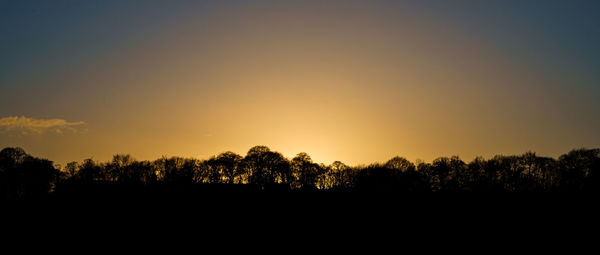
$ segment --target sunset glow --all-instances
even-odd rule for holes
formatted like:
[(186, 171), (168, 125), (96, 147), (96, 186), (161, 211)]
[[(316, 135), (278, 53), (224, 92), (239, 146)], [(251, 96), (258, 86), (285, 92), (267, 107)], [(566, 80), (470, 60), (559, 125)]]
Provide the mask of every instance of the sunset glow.
[(411, 160), (430, 161), (437, 157), (457, 155), (466, 160), (479, 156), (491, 157), (497, 154), (515, 154), (530, 151), (553, 157), (574, 148), (600, 146), (600, 47), (600, 2), (596, 1), (65, 1), (0, 1), (0, 147), (18, 146), (33, 154), (63, 164), (92, 157), (97, 160), (107, 160), (117, 153), (129, 153), (137, 159), (155, 159), (164, 155), (203, 158), (227, 151), (244, 155), (254, 145), (264, 145), (290, 158), (301, 152), (308, 152), (314, 161), (329, 164), (336, 160), (352, 165), (382, 162), (399, 155)]

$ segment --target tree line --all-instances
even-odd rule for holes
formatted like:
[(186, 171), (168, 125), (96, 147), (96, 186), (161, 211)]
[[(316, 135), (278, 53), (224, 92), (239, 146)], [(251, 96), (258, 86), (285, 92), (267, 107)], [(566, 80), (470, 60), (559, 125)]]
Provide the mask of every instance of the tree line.
[(81, 162), (69, 162), (63, 168), (48, 160), (33, 157), (20, 148), (6, 148), (0, 151), (0, 194), (4, 199), (41, 198), (60, 194), (79, 193), (91, 190), (96, 193), (111, 192), (130, 192), (134, 190), (152, 190), (157, 193), (165, 190), (160, 187), (174, 187), (181, 192), (211, 191), (216, 192), (238, 191), (251, 192), (369, 192), (373, 191), (390, 192), (519, 192), (542, 191), (596, 191), (598, 187), (598, 176), (600, 172), (600, 149), (575, 149), (557, 159), (538, 156), (532, 152), (510, 156), (499, 155), (489, 159), (478, 157), (467, 163), (456, 156), (438, 158), (429, 163), (419, 161), (414, 163), (402, 157), (395, 157), (384, 163), (376, 163), (365, 166), (349, 166), (337, 160), (329, 165), (315, 163), (308, 154), (303, 152), (289, 159), (265, 146), (254, 146), (243, 156), (230, 152), (225, 152), (204, 160), (178, 157), (165, 157), (152, 161), (137, 161), (131, 155), (117, 154), (109, 162), (98, 162), (89, 158)]

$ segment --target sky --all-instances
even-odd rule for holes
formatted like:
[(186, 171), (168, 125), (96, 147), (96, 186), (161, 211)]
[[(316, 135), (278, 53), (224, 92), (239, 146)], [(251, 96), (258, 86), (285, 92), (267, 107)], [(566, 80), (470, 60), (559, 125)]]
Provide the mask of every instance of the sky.
[(141, 160), (170, 156), (205, 158), (228, 150), (243, 155), (254, 145), (265, 145), (291, 158), (299, 152), (308, 152), (314, 161), (329, 164), (336, 160), (352, 165), (382, 162), (398, 155), (413, 161), (418, 159), (428, 162), (438, 157), (456, 155), (467, 161), (479, 156), (510, 155), (533, 151), (544, 156), (556, 157), (574, 148), (600, 148), (600, 1), (511, 0), (501, 1), (284, 1), (151, 1), (0, 0), (0, 148), (18, 146), (30, 153), (62, 164), (87, 158), (104, 161), (119, 153), (128, 153)]

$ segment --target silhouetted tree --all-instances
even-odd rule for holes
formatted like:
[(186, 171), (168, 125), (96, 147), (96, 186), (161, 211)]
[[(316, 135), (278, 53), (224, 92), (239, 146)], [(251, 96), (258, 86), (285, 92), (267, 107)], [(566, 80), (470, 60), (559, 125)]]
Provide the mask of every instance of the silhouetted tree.
[(323, 187), (326, 189), (333, 189), (338, 190), (349, 189), (353, 187), (354, 179), (353, 171), (350, 167), (339, 161), (334, 161), (331, 165), (327, 167), (324, 175), (325, 179)]
[(294, 157), (291, 162), (294, 175), (297, 179), (297, 187), (306, 190), (313, 190), (317, 188), (317, 183), (322, 175), (326, 172), (322, 167), (317, 164), (315, 164), (307, 153), (301, 152)]
[(401, 188), (399, 184), (401, 182), (400, 177), (401, 172), (396, 169), (390, 169), (383, 166), (379, 164), (372, 164), (364, 169), (360, 170), (356, 177), (356, 187), (359, 191), (376, 192), (395, 192), (400, 191)]
[[(561, 178), (558, 184), (561, 189), (571, 191), (596, 190), (598, 189), (598, 184), (597, 180), (599, 171), (600, 149), (587, 150), (585, 149), (579, 149), (577, 150), (573, 150), (566, 154), (559, 157), (558, 164)], [(589, 187), (585, 185), (589, 183)]]
[(107, 173), (103, 168), (96, 163), (93, 159), (89, 158), (84, 160), (82, 164), (80, 164), (75, 179), (80, 182), (89, 183), (96, 181), (101, 181), (108, 180)]
[(198, 178), (198, 172), (199, 164), (198, 160), (192, 159), (186, 159), (179, 157), (174, 157), (168, 158), (164, 157), (154, 162), (154, 164), (157, 168), (156, 171), (159, 177), (162, 181), (166, 183), (179, 184), (191, 184), (195, 182)]
[[(237, 177), (239, 183), (243, 182), (240, 177), (244, 174), (244, 170), (241, 166), (242, 157), (232, 152), (228, 151), (220, 154), (217, 156), (211, 157), (206, 163), (211, 169), (215, 177), (211, 178), (214, 182), (220, 182), (221, 177), (224, 178), (227, 183), (233, 184)], [(216, 177), (218, 174), (219, 178)]]
[(0, 190), (2, 197), (6, 199), (27, 198), (44, 198), (55, 184), (59, 171), (55, 169), (52, 162), (48, 160), (36, 158), (26, 154), (24, 150), (20, 148), (5, 148), (0, 153)]
[(108, 163), (103, 167), (106, 172), (108, 177), (108, 181), (118, 182), (131, 183), (139, 181), (142, 178), (136, 177), (137, 173), (134, 173), (131, 166), (135, 160), (129, 155), (121, 154), (117, 154), (113, 156), (112, 161)]
[(485, 191), (489, 192), (496, 191), (502, 191), (503, 187), (499, 185), (497, 173), (494, 168), (488, 166), (489, 162), (481, 157), (477, 157), (471, 162), (467, 165), (468, 173), (468, 178), (466, 181), (464, 189), (470, 191)]
[(64, 177), (65, 179), (69, 179), (74, 178), (77, 176), (79, 165), (77, 162), (74, 161), (72, 162), (67, 163), (64, 169), (65, 174)]
[(262, 189), (266, 185), (278, 183), (288, 183), (291, 176), (289, 162), (279, 152), (272, 152), (267, 146), (255, 146), (249, 150), (246, 156), (242, 161), (243, 166), (249, 174), (248, 179), (248, 183), (259, 185)]
[(397, 156), (393, 158), (386, 162), (385, 167), (391, 169), (395, 169), (399, 170), (403, 172), (410, 171), (415, 171), (416, 168), (415, 165), (406, 159), (402, 157)]

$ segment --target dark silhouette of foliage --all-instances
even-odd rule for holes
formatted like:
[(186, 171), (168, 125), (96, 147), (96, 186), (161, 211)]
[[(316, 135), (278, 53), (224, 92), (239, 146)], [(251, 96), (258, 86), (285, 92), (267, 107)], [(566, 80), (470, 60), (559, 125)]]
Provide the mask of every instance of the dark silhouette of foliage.
[(317, 164), (315, 164), (307, 153), (301, 152), (296, 155), (292, 160), (291, 164), (293, 169), (294, 175), (297, 181), (296, 187), (305, 190), (316, 190), (318, 182), (321, 178), (320, 178), (324, 173), (324, 169)]
[(57, 169), (51, 161), (30, 156), (19, 148), (6, 148), (0, 151), (0, 194), (3, 199), (37, 199), (51, 196), (100, 197), (146, 196), (151, 197), (170, 195), (191, 196), (210, 193), (241, 192), (400, 192), (538, 192), (542, 191), (561, 192), (592, 192), (598, 190), (598, 177), (600, 169), (600, 149), (576, 149), (556, 159), (538, 156), (532, 152), (511, 156), (499, 155), (487, 160), (479, 156), (467, 164), (456, 156), (438, 158), (429, 163), (419, 161), (415, 164), (402, 157), (395, 157), (382, 164), (372, 164), (368, 166), (350, 167), (339, 161), (326, 165), (314, 163), (308, 153), (300, 152), (291, 160), (265, 146), (256, 146), (251, 148), (244, 157), (228, 151), (204, 160), (175, 157), (168, 158), (164, 157), (154, 161), (138, 161), (129, 155), (117, 154), (109, 162), (101, 163), (89, 158), (80, 163), (68, 162), (63, 169)]
[(243, 166), (248, 173), (248, 183), (255, 184), (264, 189), (266, 185), (271, 185), (279, 183), (288, 184), (290, 183), (291, 176), (290, 165), (289, 161), (280, 153), (271, 151), (267, 146), (255, 146), (249, 150), (246, 156), (243, 160)]
[(51, 161), (44, 159), (35, 158), (25, 153), (24, 149), (18, 148), (5, 148), (0, 153), (0, 194), (3, 199), (18, 199), (22, 198), (27, 199), (43, 198), (49, 193), (55, 184), (59, 173), (54, 167)]
[(190, 184), (198, 181), (207, 179), (211, 182), (218, 182), (219, 177), (216, 175), (219, 173), (207, 174), (206, 171), (200, 171), (206, 166), (195, 159), (186, 159), (179, 157), (174, 157), (168, 158), (164, 157), (154, 162), (154, 166), (156, 167), (156, 171), (161, 178), (163, 182), (177, 184)]
[(354, 186), (354, 180), (356, 171), (351, 168), (343, 163), (339, 161), (334, 161), (325, 171), (323, 182), (323, 188), (331, 190), (348, 190)]
[(403, 172), (412, 171), (416, 169), (414, 164), (406, 159), (402, 157), (396, 156), (388, 161), (385, 165), (386, 168), (399, 170)]
[[(229, 184), (233, 184), (235, 182), (241, 183), (240, 176), (244, 175), (244, 170), (241, 164), (242, 157), (232, 152), (228, 151), (220, 154), (218, 156), (212, 157), (205, 163), (212, 168), (212, 173), (218, 173), (218, 175), (223, 177), (225, 182)], [(217, 179), (215, 176), (211, 179)], [(219, 181), (218, 179), (214, 181)]]

